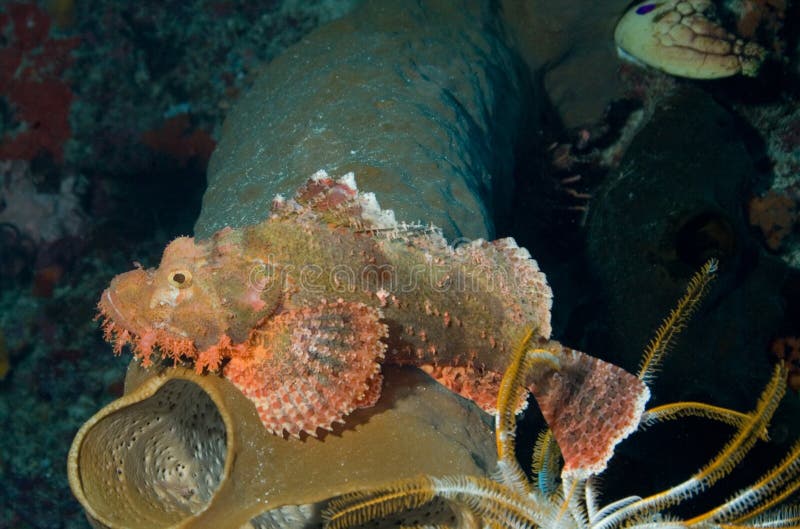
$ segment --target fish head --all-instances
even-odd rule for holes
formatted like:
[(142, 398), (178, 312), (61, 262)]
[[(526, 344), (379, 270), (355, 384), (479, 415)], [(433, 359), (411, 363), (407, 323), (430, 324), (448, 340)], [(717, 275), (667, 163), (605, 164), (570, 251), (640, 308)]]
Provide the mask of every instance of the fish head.
[(191, 342), (196, 348), (201, 349), (218, 342), (224, 332), (224, 317), (214, 310), (219, 304), (207, 265), (207, 249), (189, 237), (181, 237), (171, 242), (164, 251), (160, 265), (155, 269), (145, 269), (138, 265), (135, 269), (116, 276), (103, 294), (99, 303), (100, 315), (111, 323), (118, 334), (123, 333), (135, 340), (155, 341), (162, 348), (169, 342)]
[(254, 328), (279, 305), (281, 292), (274, 282), (265, 281), (261, 264), (245, 257), (241, 234), (228, 228), (217, 233), (211, 239), (199, 242), (190, 237), (181, 237), (171, 242), (165, 249), (159, 267), (152, 269), (136, 268), (115, 277), (103, 294), (99, 303), (100, 316), (105, 320), (106, 336), (119, 350), (124, 343), (130, 343), (147, 360), (151, 347), (156, 346), (169, 356), (175, 358), (191, 358), (204, 351), (221, 344), (240, 343), (246, 340)]

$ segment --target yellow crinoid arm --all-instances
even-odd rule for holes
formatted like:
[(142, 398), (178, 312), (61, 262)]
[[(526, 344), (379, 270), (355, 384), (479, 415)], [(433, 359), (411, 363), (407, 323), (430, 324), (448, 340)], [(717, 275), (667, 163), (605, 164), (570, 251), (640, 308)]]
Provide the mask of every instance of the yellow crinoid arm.
[(525, 380), (531, 369), (538, 364), (546, 369), (559, 370), (559, 359), (552, 353), (543, 349), (529, 349), (530, 342), (534, 334), (533, 329), (529, 329), (512, 356), (511, 361), (503, 376), (498, 394), (495, 428), (496, 445), (498, 458), (498, 480), (517, 491), (527, 493), (531, 491), (531, 486), (524, 472), (517, 462), (515, 452), (516, 410), (517, 404), (527, 391)]
[(772, 377), (762, 393), (756, 408), (751, 414), (750, 419), (740, 427), (734, 437), (717, 456), (691, 479), (704, 482), (704, 486), (710, 486), (733, 470), (767, 428), (772, 417), (785, 392), (787, 371), (784, 365), (780, 364), (775, 366)]
[(384, 487), (345, 494), (331, 500), (323, 511), (322, 516), (327, 529), (345, 529), (358, 526), (402, 512), (409, 511), (419, 508), (435, 499), (436, 495), (433, 484), (429, 478), (425, 476), (398, 481)]
[(426, 476), (390, 483), (385, 486), (346, 494), (331, 500), (323, 512), (325, 527), (329, 529), (346, 529), (425, 508), (435, 501), (445, 502), (460, 521), (482, 527), (507, 527), (532, 528), (544, 526), (554, 515), (548, 508), (535, 500), (539, 492), (530, 490), (530, 483), (516, 461), (514, 440), (516, 424), (515, 409), (527, 390), (524, 385), (525, 377), (537, 366), (546, 369), (559, 369), (559, 360), (555, 355), (543, 349), (528, 349), (534, 332), (529, 329), (515, 352), (501, 382), (498, 399), (496, 426), (499, 483), (485, 478), (470, 476), (433, 477)]
[(723, 504), (705, 513), (688, 520), (687, 523), (693, 525), (709, 522), (720, 524), (745, 524), (758, 527), (787, 527), (793, 524), (800, 525), (800, 513), (778, 509), (773, 512), (767, 512), (774, 509), (800, 489), (800, 441), (797, 441), (781, 462), (764, 475), (753, 485), (740, 491)]
[(745, 518), (746, 521), (738, 520), (733, 524), (720, 524), (721, 527), (741, 528), (788, 529), (800, 529), (800, 504), (786, 505), (770, 508), (752, 517)]
[(785, 392), (786, 368), (782, 365), (777, 365), (769, 382), (763, 392), (754, 411), (748, 415), (748, 420), (741, 425), (734, 436), (712, 460), (687, 480), (666, 490), (641, 499), (615, 512), (595, 525), (595, 529), (609, 529), (618, 526), (626, 520), (659, 511), (688, 499), (705, 490), (727, 475), (738, 465), (765, 430)]
[(714, 277), (718, 267), (718, 260), (710, 259), (703, 266), (691, 279), (684, 294), (678, 302), (677, 306), (673, 309), (658, 329), (654, 337), (647, 346), (639, 367), (638, 377), (649, 385), (654, 378), (664, 357), (669, 351), (678, 335), (686, 325), (688, 320), (698, 307), (699, 303), (707, 292), (710, 283)]
[(476, 526), (533, 528), (543, 526), (547, 519), (545, 513), (541, 511), (525, 496), (517, 493), (489, 479), (472, 476), (456, 476), (439, 478), (422, 476), (389, 484), (383, 487), (346, 494), (330, 501), (322, 514), (326, 529), (347, 529), (421, 509), (435, 500), (444, 502), (456, 516), (458, 520), (477, 522)]
[(546, 496), (550, 496), (557, 491), (557, 481), (560, 473), (562, 460), (560, 450), (551, 429), (545, 427), (538, 435), (533, 449), (532, 457), (531, 471), (536, 488)]
[[(715, 420), (739, 429), (749, 418), (749, 414), (726, 408), (698, 402), (676, 402), (655, 407), (648, 410), (642, 416), (641, 424), (646, 427), (656, 423), (692, 416)], [(764, 441), (768, 440), (768, 433), (766, 428), (759, 437)]]

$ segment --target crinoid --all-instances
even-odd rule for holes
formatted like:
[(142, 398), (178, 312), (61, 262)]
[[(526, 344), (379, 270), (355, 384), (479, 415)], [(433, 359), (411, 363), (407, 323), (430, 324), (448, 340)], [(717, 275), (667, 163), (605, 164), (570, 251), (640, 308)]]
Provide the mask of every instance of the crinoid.
[[(693, 415), (724, 422), (736, 429), (732, 438), (708, 463), (685, 481), (647, 497), (630, 496), (604, 505), (599, 505), (598, 472), (567, 472), (560, 465), (560, 451), (554, 434), (556, 424), (541, 434), (535, 446), (531, 482), (513, 455), (516, 424), (515, 404), (523, 393), (526, 373), (544, 367), (553, 370), (556, 378), (564, 367), (560, 352), (532, 346), (530, 332), (519, 346), (503, 378), (498, 398), (496, 429), (498, 464), (495, 480), (475, 476), (423, 477), (388, 484), (384, 487), (352, 493), (331, 500), (323, 514), (327, 528), (344, 529), (376, 522), (385, 522), (407, 526), (430, 525), (477, 527), (609, 529), (632, 527), (653, 529), (670, 527), (754, 527), (775, 528), (800, 527), (800, 508), (781, 505), (800, 488), (800, 442), (796, 442), (785, 457), (751, 486), (741, 490), (717, 507), (687, 519), (680, 519), (669, 511), (704, 491), (729, 474), (741, 461), (758, 440), (766, 438), (768, 424), (785, 391), (786, 367), (778, 365), (753, 411), (747, 413), (696, 402), (679, 402), (646, 410), (638, 419), (638, 426)], [(717, 263), (712, 259), (695, 275), (677, 306), (666, 319), (647, 348), (638, 375), (639, 380), (651, 383), (660, 362), (702, 297), (716, 271)], [(603, 417), (588, 417), (601, 429), (609, 422)], [(598, 407), (589, 404), (586, 415), (590, 416)]]

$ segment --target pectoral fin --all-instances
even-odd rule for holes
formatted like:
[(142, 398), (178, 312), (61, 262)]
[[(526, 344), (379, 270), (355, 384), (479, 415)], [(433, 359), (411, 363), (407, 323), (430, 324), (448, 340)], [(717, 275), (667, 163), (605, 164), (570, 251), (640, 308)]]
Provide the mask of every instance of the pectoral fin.
[(251, 335), (247, 354), (235, 357), (225, 366), (224, 375), (253, 402), (266, 429), (272, 433), (298, 436), (303, 432), (316, 437), (316, 428), (329, 429), (356, 408), (373, 405), (380, 393), (380, 363), (384, 357), (385, 344), (380, 340), (388, 334), (378, 309), (358, 303), (340, 301), (327, 303), (323, 301), (318, 306), (286, 311), (271, 318)]

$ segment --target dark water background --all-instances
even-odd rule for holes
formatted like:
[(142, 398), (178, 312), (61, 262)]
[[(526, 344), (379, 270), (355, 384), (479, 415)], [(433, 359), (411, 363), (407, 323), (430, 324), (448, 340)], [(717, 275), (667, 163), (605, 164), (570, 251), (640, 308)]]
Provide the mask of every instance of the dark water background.
[[(161, 3), (100, 0), (88, 3), (56, 1), (0, 3), (0, 344), (0, 528), (75, 528), (88, 526), (66, 483), (66, 453), (78, 427), (102, 406), (121, 395), (127, 356), (114, 357), (94, 322), (96, 300), (111, 278), (137, 261), (155, 267), (165, 244), (178, 235), (191, 233), (205, 185), (205, 169), (225, 113), (271, 59), (321, 23), (348, 12), (354, 2), (194, 1)], [(654, 390), (654, 401), (699, 400), (750, 410), (772, 369), (774, 341), (800, 335), (800, 240), (796, 218), (800, 196), (800, 130), (797, 7), (789, 4), (781, 16), (764, 16), (760, 33), (775, 54), (761, 78), (702, 82), (675, 80), (621, 63), (610, 65), (625, 89), (608, 101), (603, 114), (578, 126), (566, 125), (557, 101), (542, 98), (542, 123), (518, 149), (515, 207), (498, 235), (515, 237), (538, 261), (555, 291), (554, 334), (563, 342), (634, 370), (641, 349), (680, 296), (688, 278), (710, 256), (722, 260), (720, 278), (671, 356)], [(650, 492), (689, 475), (727, 441), (729, 429), (698, 418), (653, 428), (623, 446), (604, 480), (609, 496)], [(776, 418), (771, 444), (758, 447), (734, 483), (749, 483), (800, 434), (798, 391), (790, 391)], [(541, 420), (532, 408), (520, 429), (520, 458), (525, 461)], [(650, 119), (631, 143), (624, 135), (638, 111)], [(757, 223), (766, 219), (790, 225), (777, 235)], [(753, 217), (755, 197), (772, 199), (759, 219)], [(12, 201), (22, 213), (10, 214)]]

